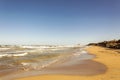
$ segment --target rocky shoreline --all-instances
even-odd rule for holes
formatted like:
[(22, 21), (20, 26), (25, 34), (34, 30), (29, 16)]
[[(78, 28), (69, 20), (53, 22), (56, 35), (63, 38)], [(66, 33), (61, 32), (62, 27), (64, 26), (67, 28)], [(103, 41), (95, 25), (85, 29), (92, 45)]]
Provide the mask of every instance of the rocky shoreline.
[(100, 46), (109, 48), (116, 49), (120, 49), (120, 38), (119, 40), (115, 40), (105, 41), (97, 43), (92, 43), (88, 44), (88, 46), (92, 45), (96, 46)]

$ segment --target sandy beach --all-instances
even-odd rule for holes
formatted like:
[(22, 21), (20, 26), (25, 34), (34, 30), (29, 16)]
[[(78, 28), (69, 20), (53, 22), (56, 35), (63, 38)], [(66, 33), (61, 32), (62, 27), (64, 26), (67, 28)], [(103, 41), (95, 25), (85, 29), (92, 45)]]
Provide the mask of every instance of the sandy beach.
[[(91, 60), (93, 61), (92, 63), (95, 64), (94, 62), (100, 63), (100, 64), (104, 64), (107, 68), (105, 72), (103, 71), (101, 71), (105, 69), (97, 68), (98, 69), (94, 68), (91, 68), (94, 66), (91, 66), (91, 63), (92, 62), (87, 61), (89, 62), (84, 66), (74, 67), (79, 65), (76, 65), (68, 68), (66, 67), (67, 68), (63, 67), (65, 68), (60, 67), (62, 68), (57, 68), (57, 70), (61, 70), (61, 69), (65, 70), (67, 69), (74, 73), (74, 71), (78, 71), (78, 72), (82, 70), (78, 70), (82, 67), (86, 67), (85, 66), (87, 67), (86, 73), (89, 73), (90, 72), (90, 68), (99, 72), (102, 72), (100, 71), (104, 72), (102, 73), (91, 75), (81, 75), (83, 74), (77, 75), (75, 75), (71, 74), (73, 75), (68, 74), (70, 75), (62, 74), (49, 74), (45, 75), (33, 76), (23, 78), (15, 79), (18, 80), (81, 80), (79, 79), (84, 80), (119, 80), (120, 78), (120, 62), (119, 64), (120, 58), (120, 50), (114, 50), (106, 48), (99, 47), (95, 46), (91, 46), (86, 49), (90, 54), (93, 54), (97, 56)], [(56, 68), (52, 69), (55, 70), (55, 69)], [(98, 67), (100, 66), (95, 66)], [(84, 69), (83, 70), (85, 73)]]
[(0, 80), (120, 80), (120, 0), (0, 0)]

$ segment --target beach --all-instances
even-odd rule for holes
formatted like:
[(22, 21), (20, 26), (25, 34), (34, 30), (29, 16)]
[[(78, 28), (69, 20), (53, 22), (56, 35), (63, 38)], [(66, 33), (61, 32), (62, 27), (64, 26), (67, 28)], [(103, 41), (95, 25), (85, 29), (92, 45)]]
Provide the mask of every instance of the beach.
[(0, 0), (0, 80), (120, 80), (120, 0)]
[[(67, 46), (18, 46), (17, 49), (14, 45), (13, 47), (9, 46), (9, 50), (3, 50), (3, 48), (1, 48), (2, 50), (0, 53), (1, 58), (0, 59), (0, 79), (3, 80), (12, 80), (17, 79), (23, 77), (33, 76), (40, 75), (62, 74), (67, 75), (91, 75), (104, 73), (106, 70), (106, 66), (100, 63), (96, 62), (92, 60), (90, 60), (96, 56), (89, 54), (87, 53), (89, 52), (85, 51), (85, 47)], [(91, 66), (86, 66), (89, 65)]]
[[(91, 60), (106, 66), (106, 68), (107, 68), (105, 72), (103, 71), (101, 72), (104, 72), (105, 73), (101, 73), (92, 75), (88, 75), (84, 74), (85, 75), (79, 74), (81, 75), (75, 74), (77, 75), (69, 74), (47, 74), (35, 76), (26, 77), (15, 79), (16, 80), (119, 80), (120, 78), (120, 62), (119, 64), (120, 58), (120, 50), (115, 50), (101, 47), (93, 46), (89, 46), (91, 47), (87, 47), (86, 50), (87, 51), (91, 54), (96, 55), (94, 56), (96, 57)], [(69, 69), (73, 69), (74, 72), (74, 68), (73, 67)], [(85, 65), (88, 66), (90, 66), (90, 64)], [(102, 71), (100, 69), (98, 70)], [(79, 67), (78, 70), (79, 72)], [(85, 71), (88, 72), (90, 71)], [(88, 63), (90, 63), (89, 61)], [(93, 64), (95, 64), (94, 62)], [(103, 68), (102, 70), (104, 70)]]

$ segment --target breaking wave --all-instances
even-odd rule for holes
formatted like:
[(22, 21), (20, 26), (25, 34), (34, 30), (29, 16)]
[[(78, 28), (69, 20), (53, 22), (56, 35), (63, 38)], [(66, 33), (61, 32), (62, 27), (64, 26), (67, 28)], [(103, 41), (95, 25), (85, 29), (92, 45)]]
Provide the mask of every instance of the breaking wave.
[(4, 53), (0, 54), (0, 58), (5, 57), (15, 57), (20, 56), (24, 56), (28, 54), (29, 53), (26, 52), (22, 53)]

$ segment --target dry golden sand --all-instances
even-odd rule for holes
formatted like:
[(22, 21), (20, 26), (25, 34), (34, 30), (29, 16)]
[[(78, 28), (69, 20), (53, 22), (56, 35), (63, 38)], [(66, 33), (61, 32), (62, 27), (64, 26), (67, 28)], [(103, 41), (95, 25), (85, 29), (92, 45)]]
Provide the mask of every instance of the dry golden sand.
[(93, 46), (89, 47), (88, 46), (87, 51), (90, 53), (96, 55), (96, 59), (95, 57), (93, 60), (101, 63), (107, 66), (108, 69), (107, 69), (106, 73), (98, 75), (88, 76), (80, 76), (64, 75), (46, 75), (36, 76), (23, 78), (17, 79), (15, 80), (120, 80), (120, 50), (113, 50), (105, 48)]

